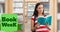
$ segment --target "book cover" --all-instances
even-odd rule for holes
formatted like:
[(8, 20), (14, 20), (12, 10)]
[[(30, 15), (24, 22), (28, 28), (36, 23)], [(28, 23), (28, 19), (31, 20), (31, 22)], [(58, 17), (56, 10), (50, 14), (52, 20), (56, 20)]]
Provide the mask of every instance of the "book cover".
[(38, 24), (45, 25), (46, 24), (51, 25), (52, 16), (48, 15), (45, 17), (43, 16), (39, 16), (37, 20), (38, 20)]

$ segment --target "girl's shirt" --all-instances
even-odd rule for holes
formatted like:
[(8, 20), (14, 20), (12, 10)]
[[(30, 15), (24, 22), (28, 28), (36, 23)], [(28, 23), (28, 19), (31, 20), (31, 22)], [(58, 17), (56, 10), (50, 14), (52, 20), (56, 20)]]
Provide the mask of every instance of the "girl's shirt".
[[(36, 17), (34, 16), (32, 16), (31, 20), (35, 21), (34, 22), (35, 25), (37, 22), (38, 17), (39, 17), (41, 16)], [(42, 16), (41, 17), (45, 17), (46, 16)], [(44, 23), (42, 21), (41, 21), (41, 23)], [(42, 25), (42, 24), (41, 24), (41, 25)]]
[[(48, 30), (46, 25), (39, 25), (39, 28), (36, 28), (36, 31), (50, 31)], [(38, 24), (37, 23), (37, 19), (39, 16), (38, 17), (32, 16), (31, 20), (35, 21), (34, 22), (34, 25)], [(44, 17), (43, 15), (42, 17)]]
[[(31, 20), (35, 21), (34, 22), (34, 27), (37, 23), (38, 25), (37, 20), (39, 16), (38, 17), (32, 16)], [(47, 26), (45, 25), (40, 24), (40, 28), (45, 28)], [(41, 17), (46, 17), (44, 16), (43, 16)], [(42, 21), (41, 23), (43, 23)]]
[(35, 21), (34, 22), (34, 25), (38, 24), (37, 23), (36, 19), (37, 21), (37, 17), (33, 16), (32, 16), (31, 20)]

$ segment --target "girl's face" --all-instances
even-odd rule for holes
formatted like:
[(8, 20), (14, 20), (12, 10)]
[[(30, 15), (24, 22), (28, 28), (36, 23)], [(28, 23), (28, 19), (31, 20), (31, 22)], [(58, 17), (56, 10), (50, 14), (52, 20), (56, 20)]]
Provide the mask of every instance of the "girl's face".
[(39, 5), (37, 8), (38, 13), (43, 13), (43, 5)]

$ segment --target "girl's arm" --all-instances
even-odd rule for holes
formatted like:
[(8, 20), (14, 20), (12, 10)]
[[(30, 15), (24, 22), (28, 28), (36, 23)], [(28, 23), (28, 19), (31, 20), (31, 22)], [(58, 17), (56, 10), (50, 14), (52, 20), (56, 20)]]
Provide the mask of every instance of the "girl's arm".
[(48, 26), (47, 22), (46, 24), (46, 27), (50, 30), (51, 30)]
[(35, 21), (31, 20), (31, 30), (34, 30), (34, 22)]

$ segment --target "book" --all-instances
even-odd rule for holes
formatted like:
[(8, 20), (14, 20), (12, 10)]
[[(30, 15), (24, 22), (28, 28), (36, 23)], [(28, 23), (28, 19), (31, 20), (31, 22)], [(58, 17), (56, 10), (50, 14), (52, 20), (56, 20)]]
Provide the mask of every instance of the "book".
[(39, 23), (37, 24), (44, 25), (46, 24), (51, 25), (52, 17), (51, 15), (47, 15), (46, 17), (42, 16), (38, 16), (37, 22)]

